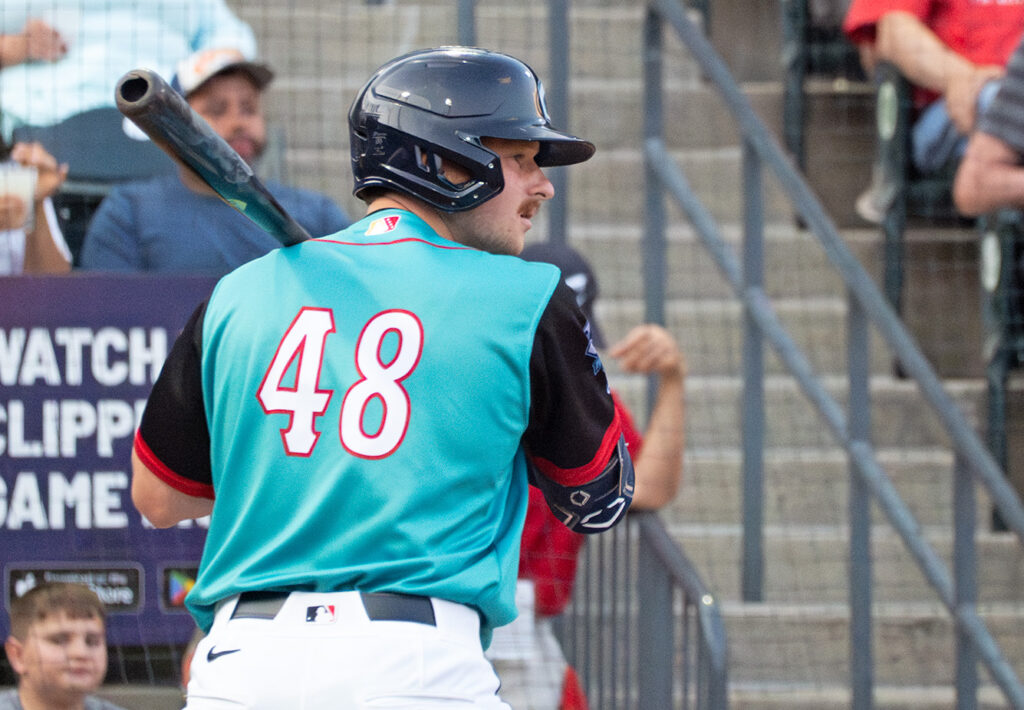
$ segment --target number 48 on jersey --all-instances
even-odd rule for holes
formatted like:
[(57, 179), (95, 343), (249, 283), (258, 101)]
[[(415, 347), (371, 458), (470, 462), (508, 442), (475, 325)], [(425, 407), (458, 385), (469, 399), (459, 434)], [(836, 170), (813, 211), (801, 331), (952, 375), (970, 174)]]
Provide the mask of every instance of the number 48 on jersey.
[[(419, 320), (411, 311), (385, 310), (369, 319), (358, 338), (354, 355), (359, 378), (347, 390), (342, 401), (338, 430), (341, 444), (351, 454), (362, 458), (377, 459), (389, 456), (401, 445), (409, 424), (412, 404), (402, 383), (415, 369), (422, 353), (423, 329)], [(288, 425), (280, 430), (287, 455), (308, 457), (313, 453), (321, 433), (316, 429), (315, 420), (326, 412), (334, 391), (321, 382), (324, 358), (329, 347), (328, 336), (336, 330), (332, 309), (305, 307), (297, 315), (283, 336), (258, 390), (257, 397), (266, 414), (288, 414)], [(375, 401), (379, 402), (378, 416), (368, 423), (370, 404)], [(395, 350), (386, 361), (385, 353), (391, 350), (392, 343)]]

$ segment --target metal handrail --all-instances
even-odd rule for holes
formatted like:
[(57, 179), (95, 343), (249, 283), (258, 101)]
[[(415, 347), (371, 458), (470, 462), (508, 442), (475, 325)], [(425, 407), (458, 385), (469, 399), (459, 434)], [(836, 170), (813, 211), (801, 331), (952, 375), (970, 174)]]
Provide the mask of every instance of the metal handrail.
[(578, 671), (591, 706), (603, 710), (693, 708), (697, 710), (728, 710), (728, 664), (727, 637), (719, 607), (692, 563), (666, 529), (657, 512), (631, 512), (626, 521), (610, 531), (589, 539), (581, 554), (573, 600), (558, 627), (568, 662)]
[[(665, 251), (664, 194), (670, 194), (690, 219), (704, 244), (745, 309), (744, 376), (744, 599), (759, 600), (762, 594), (763, 550), (762, 542), (764, 393), (762, 344), (770, 343), (848, 455), (851, 474), (850, 565), (861, 573), (850, 577), (852, 707), (870, 708), (874, 682), (871, 643), (870, 534), (869, 495), (877, 502), (957, 624), (957, 688), (962, 701), (978, 688), (970, 660), (980, 660), (1014, 707), (1024, 707), (1024, 688), (977, 612), (975, 588), (974, 518), (961, 509), (973, 501), (970, 488), (974, 479), (986, 487), (1008, 528), (1024, 542), (1024, 506), (994, 459), (968, 423), (897, 316), (855, 256), (849, 251), (830, 218), (751, 106), (719, 56), (677, 0), (649, 0), (645, 28), (645, 167), (648, 184), (646, 237), (652, 257), (648, 266), (653, 284), (645, 294), (649, 304), (664, 302), (662, 266), (657, 256)], [(919, 526), (884, 471), (869, 440), (870, 400), (867, 389), (868, 323), (879, 331), (908, 375), (913, 378), (953, 442), (957, 458), (954, 571), (951, 575), (942, 559), (920, 534)], [(782, 325), (762, 287), (763, 214), (761, 170), (769, 169), (847, 286), (849, 312), (849, 415), (832, 397)], [(743, 141), (745, 242), (742, 264), (723, 239), (712, 216), (696, 196), (664, 144), (662, 118), (662, 32), (666, 22), (685, 45), (738, 124)]]

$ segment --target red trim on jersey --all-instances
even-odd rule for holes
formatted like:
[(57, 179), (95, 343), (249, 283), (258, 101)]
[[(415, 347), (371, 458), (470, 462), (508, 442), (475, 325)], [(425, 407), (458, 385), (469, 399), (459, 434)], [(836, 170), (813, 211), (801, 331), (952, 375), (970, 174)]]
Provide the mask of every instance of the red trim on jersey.
[(324, 238), (319, 238), (315, 241), (321, 242), (325, 242), (348, 246), (378, 246), (393, 245), (408, 242), (414, 242), (424, 244), (441, 249), (456, 250), (467, 250), (472, 248), (459, 245), (446, 245), (438, 244), (429, 240), (420, 238), (409, 237), (386, 241), (369, 242), (359, 241), (346, 241)]
[(613, 419), (606, 431), (598, 450), (591, 461), (581, 466), (567, 469), (558, 466), (552, 462), (539, 457), (531, 457), (531, 461), (543, 475), (562, 486), (577, 486), (585, 484), (591, 481), (601, 474), (610, 458), (613, 450), (617, 445), (622, 433), (622, 427), (617, 407), (615, 408)]
[(134, 440), (134, 449), (139, 458), (156, 477), (166, 484), (178, 491), (190, 496), (211, 499), (215, 499), (214, 490), (211, 485), (200, 483), (184, 477), (176, 473), (166, 466), (153, 452), (142, 438), (141, 431), (137, 430)]

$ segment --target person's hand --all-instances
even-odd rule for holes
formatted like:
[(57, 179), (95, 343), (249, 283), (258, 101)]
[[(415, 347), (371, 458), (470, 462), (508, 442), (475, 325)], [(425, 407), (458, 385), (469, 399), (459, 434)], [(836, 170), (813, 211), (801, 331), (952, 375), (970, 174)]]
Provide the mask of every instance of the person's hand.
[(38, 174), (34, 201), (38, 202), (54, 194), (67, 178), (68, 168), (67, 164), (58, 164), (57, 160), (38, 141), (30, 143), (16, 143), (12, 149), (10, 157), (14, 161), (26, 166), (36, 167)]
[(946, 100), (948, 112), (953, 124), (961, 134), (968, 135), (973, 130), (976, 118), (976, 106), (979, 93), (987, 82), (1002, 77), (1005, 73), (1005, 68), (994, 65), (973, 66), (969, 71), (954, 73), (948, 80), (944, 94)]
[(626, 372), (646, 374), (655, 373), (664, 378), (685, 378), (687, 370), (685, 357), (670, 332), (660, 325), (649, 323), (634, 327), (624, 338), (610, 349), (609, 354), (618, 360), (621, 368)]
[(29, 206), (19, 196), (12, 194), (0, 194), (0, 231), (5, 231), (21, 227), (26, 221)]
[(39, 19), (29, 19), (26, 23), (21, 34), (24, 39), (25, 46), (24, 51), (25, 61), (37, 61), (54, 62), (64, 57), (67, 52), (67, 43), (58, 30)]

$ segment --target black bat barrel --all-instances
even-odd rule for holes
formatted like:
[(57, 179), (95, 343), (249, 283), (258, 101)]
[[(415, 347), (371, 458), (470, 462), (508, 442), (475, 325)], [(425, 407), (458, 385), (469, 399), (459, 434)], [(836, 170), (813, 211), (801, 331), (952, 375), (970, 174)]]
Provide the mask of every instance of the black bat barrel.
[(309, 235), (265, 188), (249, 166), (228, 143), (215, 132), (161, 76), (151, 70), (137, 69), (125, 74), (117, 83), (115, 100), (118, 110), (134, 123), (158, 146), (179, 163), (193, 172), (216, 192), (223, 200), (287, 246), (309, 239)]

